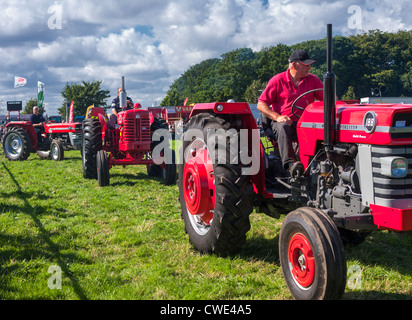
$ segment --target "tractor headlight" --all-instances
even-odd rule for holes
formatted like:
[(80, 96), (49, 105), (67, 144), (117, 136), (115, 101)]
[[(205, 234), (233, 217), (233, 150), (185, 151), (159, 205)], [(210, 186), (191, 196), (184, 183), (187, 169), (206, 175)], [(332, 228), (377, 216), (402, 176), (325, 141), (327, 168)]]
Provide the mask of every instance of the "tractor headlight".
[(381, 158), (381, 171), (382, 175), (393, 178), (403, 178), (407, 176), (408, 174), (408, 160), (402, 157), (385, 157)]

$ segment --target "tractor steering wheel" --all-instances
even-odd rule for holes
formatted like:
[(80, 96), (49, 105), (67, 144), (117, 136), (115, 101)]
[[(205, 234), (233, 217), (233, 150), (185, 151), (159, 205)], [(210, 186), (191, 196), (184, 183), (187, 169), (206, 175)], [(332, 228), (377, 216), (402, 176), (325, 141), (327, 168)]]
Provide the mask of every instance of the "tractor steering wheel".
[(304, 111), (304, 109), (306, 109), (296, 105), (296, 104), (301, 98), (311, 93), (318, 91), (322, 91), (325, 89), (321, 88), (317, 88), (306, 92), (301, 95), (297, 98), (295, 99), (291, 106), (291, 110), (293, 115), (299, 118), (302, 116), (295, 113), (295, 109), (302, 110), (300, 111)]

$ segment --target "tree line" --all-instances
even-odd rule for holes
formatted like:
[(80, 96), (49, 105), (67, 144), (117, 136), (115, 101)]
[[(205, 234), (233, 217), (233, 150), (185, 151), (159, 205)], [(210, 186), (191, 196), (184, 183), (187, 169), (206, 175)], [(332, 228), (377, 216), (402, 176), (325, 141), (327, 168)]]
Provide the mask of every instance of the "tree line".
[[(187, 96), (189, 103), (224, 101), (231, 99), (255, 104), (268, 81), (276, 74), (288, 69), (288, 59), (293, 51), (297, 49), (304, 49), (308, 51), (311, 57), (317, 61), (312, 67), (311, 73), (315, 74), (322, 80), (326, 70), (326, 48), (327, 38), (307, 41), (290, 46), (282, 44), (263, 48), (260, 52), (255, 52), (249, 48), (240, 48), (224, 54), (219, 58), (205, 60), (191, 67), (172, 84), (160, 106), (167, 106), (182, 105)], [(400, 31), (396, 33), (383, 32), (378, 29), (360, 34), (348, 36), (335, 36), (333, 40), (333, 71), (336, 75), (337, 85), (337, 95), (339, 99), (357, 99), (370, 96), (372, 88), (386, 88), (386, 96), (398, 97), (412, 95), (412, 31)]]

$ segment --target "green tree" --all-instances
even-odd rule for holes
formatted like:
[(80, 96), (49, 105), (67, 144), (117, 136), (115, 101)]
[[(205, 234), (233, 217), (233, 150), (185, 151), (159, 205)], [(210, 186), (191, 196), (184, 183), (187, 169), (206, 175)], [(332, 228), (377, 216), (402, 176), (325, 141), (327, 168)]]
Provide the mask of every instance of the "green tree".
[[(311, 72), (322, 80), (326, 71), (326, 37), (318, 40), (310, 40), (289, 46), (282, 44), (264, 48), (257, 53), (248, 48), (242, 48), (231, 51), (222, 55), (220, 59), (209, 59), (191, 67), (173, 83), (163, 103), (168, 106), (172, 102), (181, 104), (187, 96), (191, 102), (202, 102), (225, 101), (232, 98), (238, 101), (256, 101), (256, 87), (259, 82), (263, 83), (267, 82), (275, 75), (286, 70), (288, 66), (288, 59), (291, 53), (298, 48), (307, 50), (312, 58), (317, 61), (312, 67)], [(412, 31), (400, 31), (396, 33), (391, 33), (374, 30), (366, 33), (350, 36), (335, 36), (333, 40), (333, 71), (336, 75), (336, 92), (339, 97), (356, 97), (360, 98), (370, 96), (371, 88), (385, 86), (391, 96), (412, 96)]]
[(262, 81), (267, 82), (275, 75), (288, 69), (288, 59), (293, 51), (290, 47), (283, 44), (279, 44), (276, 46), (266, 47), (256, 54), (257, 64), (257, 73), (256, 77)]
[[(28, 101), (27, 101), (25, 106), (22, 112), (22, 114), (31, 114), (33, 113), (33, 109), (36, 105), (37, 107), (37, 98), (32, 98)], [(44, 106), (40, 106), (39, 109), (39, 114), (42, 114), (42, 116), (45, 112), (45, 110)]]
[(167, 106), (175, 106), (180, 105), (179, 102), (179, 94), (177, 89), (176, 88), (172, 88), (172, 89), (168, 91), (166, 96), (161, 103), (161, 105), (162, 107)]
[(266, 87), (268, 82), (264, 82), (260, 80), (254, 80), (251, 85), (249, 85), (245, 93), (245, 101), (250, 104), (257, 104), (259, 98), (262, 92)]
[(346, 92), (341, 98), (341, 100), (355, 100), (357, 99), (355, 94), (354, 89), (352, 86), (349, 86), (347, 91)]
[[(84, 116), (89, 106), (93, 105), (96, 107), (106, 107), (106, 101), (110, 96), (110, 90), (101, 90), (101, 85), (102, 81), (96, 81), (88, 82), (82, 81), (82, 84), (70, 83), (72, 84), (67, 83), (61, 93), (62, 97), (69, 103), (74, 100), (74, 116)], [(66, 105), (64, 102), (62, 107), (58, 109), (59, 113), (64, 117), (66, 116)]]

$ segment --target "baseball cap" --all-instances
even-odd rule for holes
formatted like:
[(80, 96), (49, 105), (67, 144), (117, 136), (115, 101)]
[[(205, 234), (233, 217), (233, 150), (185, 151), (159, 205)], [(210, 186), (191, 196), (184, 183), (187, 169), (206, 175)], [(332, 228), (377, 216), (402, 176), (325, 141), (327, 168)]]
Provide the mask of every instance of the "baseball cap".
[(292, 54), (289, 59), (290, 64), (292, 62), (299, 61), (304, 64), (307, 65), (309, 65), (315, 63), (316, 61), (310, 58), (308, 53), (304, 50), (299, 49), (295, 51)]

